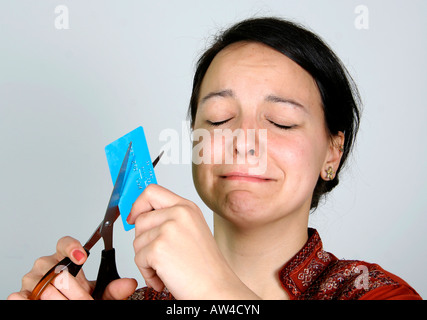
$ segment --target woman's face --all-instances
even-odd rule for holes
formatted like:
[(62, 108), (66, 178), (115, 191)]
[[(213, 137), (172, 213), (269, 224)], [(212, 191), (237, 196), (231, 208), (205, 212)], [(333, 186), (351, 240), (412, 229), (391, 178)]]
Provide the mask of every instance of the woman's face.
[(336, 171), (340, 157), (326, 129), (320, 94), (313, 78), (303, 69), (284, 55), (262, 44), (241, 42), (231, 45), (220, 52), (213, 60), (203, 80), (199, 96), (198, 108), (193, 128), (202, 138), (193, 142), (193, 177), (196, 188), (203, 201), (216, 213), (235, 224), (249, 225), (272, 222), (294, 215), (307, 215), (310, 209), (312, 193), (320, 174), (326, 178), (326, 169), (330, 166)]

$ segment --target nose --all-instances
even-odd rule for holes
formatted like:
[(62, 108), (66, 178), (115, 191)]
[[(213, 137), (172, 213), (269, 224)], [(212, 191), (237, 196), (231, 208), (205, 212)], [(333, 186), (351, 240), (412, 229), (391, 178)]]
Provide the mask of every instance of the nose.
[(236, 129), (237, 134), (233, 135), (234, 139), (233, 140), (233, 146), (234, 156), (237, 157), (256, 156), (256, 150), (259, 150), (258, 143), (259, 145), (259, 140), (256, 133), (256, 129)]
[(231, 163), (244, 165), (248, 167), (248, 173), (251, 174), (261, 175), (265, 173), (267, 168), (267, 129), (261, 128), (257, 128), (256, 123), (252, 123), (250, 125), (242, 123), (232, 132), (232, 141), (226, 148), (226, 159), (229, 157), (233, 159)]
[(224, 141), (225, 151), (223, 148), (223, 157), (225, 157), (225, 164), (237, 164), (248, 165), (251, 167), (259, 163), (261, 159), (266, 159), (267, 151), (267, 134), (266, 129), (259, 128), (257, 127), (256, 118), (250, 118), (242, 119), (238, 122), (234, 122), (235, 126), (233, 128), (221, 129), (221, 140)]

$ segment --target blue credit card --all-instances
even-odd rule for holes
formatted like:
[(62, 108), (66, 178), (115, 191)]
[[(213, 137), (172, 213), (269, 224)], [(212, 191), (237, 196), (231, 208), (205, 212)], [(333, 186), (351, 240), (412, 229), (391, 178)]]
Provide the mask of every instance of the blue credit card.
[(130, 142), (132, 142), (132, 146), (129, 157), (127, 174), (125, 178), (125, 182), (119, 204), (119, 208), (125, 231), (133, 229), (135, 225), (129, 225), (126, 221), (133, 204), (138, 197), (149, 184), (157, 183), (150, 155), (143, 128), (139, 127), (115, 141), (105, 147), (105, 151), (113, 184), (115, 183), (122, 163)]

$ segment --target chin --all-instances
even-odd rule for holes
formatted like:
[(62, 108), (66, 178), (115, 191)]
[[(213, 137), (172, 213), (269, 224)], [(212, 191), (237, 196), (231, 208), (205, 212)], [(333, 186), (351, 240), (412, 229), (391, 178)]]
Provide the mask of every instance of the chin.
[(267, 205), (252, 197), (247, 197), (248, 192), (244, 191), (235, 191), (227, 194), (226, 199), (221, 203), (221, 207), (212, 208), (214, 212), (224, 219), (236, 226), (248, 228), (248, 227), (261, 226), (261, 225), (269, 222), (269, 220), (277, 218), (264, 209), (268, 206)]

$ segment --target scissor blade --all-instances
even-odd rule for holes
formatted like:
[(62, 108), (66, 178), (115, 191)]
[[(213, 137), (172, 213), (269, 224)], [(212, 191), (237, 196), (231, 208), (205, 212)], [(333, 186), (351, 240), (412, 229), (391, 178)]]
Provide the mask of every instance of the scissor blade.
[(153, 162), (152, 164), (153, 168), (155, 168), (160, 159), (164, 153), (164, 152), (163, 150)]
[[(93, 246), (98, 242), (101, 237), (101, 231), (102, 227), (105, 223), (104, 219), (99, 225), (93, 234), (89, 239), (84, 246), (86, 250), (90, 251)], [(157, 158), (153, 161), (152, 165), (154, 169), (162, 156), (164, 152), (162, 151)], [(113, 214), (112, 218), (109, 223), (114, 223), (117, 218), (118, 218), (120, 214), (119, 210), (116, 210), (116, 214)], [(124, 162), (127, 163), (127, 162), (128, 161)]]
[(112, 207), (117, 206), (121, 196), (125, 180), (125, 177), (128, 166), (129, 155), (131, 150), (132, 144), (132, 142), (130, 142), (126, 153), (123, 161), (121, 165), (119, 173), (116, 180), (108, 206), (108, 207)]
[(118, 205), (122, 192), (125, 180), (126, 170), (127, 172), (130, 151), (132, 146), (132, 142), (130, 142), (126, 153), (124, 159), (122, 163), (110, 198), (100, 231), (101, 235), (102, 235), (104, 227), (111, 226), (120, 214), (118, 209)]
[(153, 162), (152, 164), (153, 168), (155, 168), (160, 159), (164, 153), (164, 152), (163, 150)]
[(101, 237), (101, 235), (100, 231), (103, 224), (103, 220), (99, 225), (95, 231), (89, 239), (84, 246), (84, 248), (88, 251), (90, 251), (94, 245), (98, 242)]

